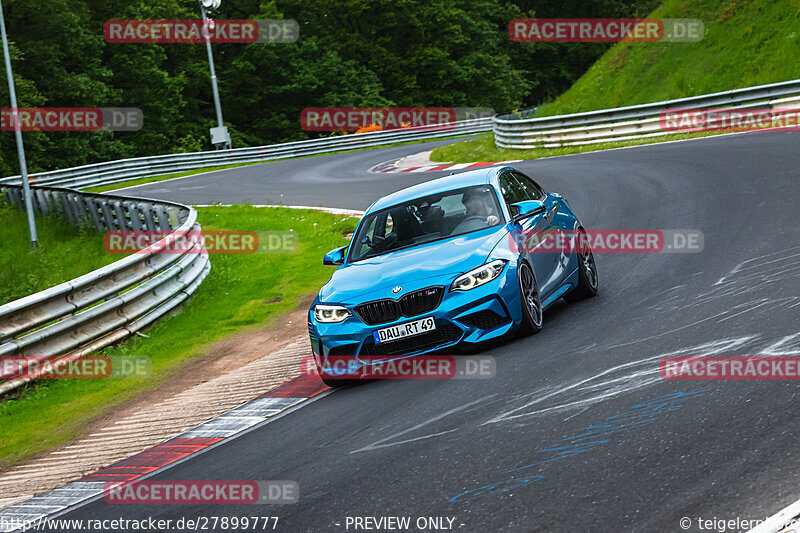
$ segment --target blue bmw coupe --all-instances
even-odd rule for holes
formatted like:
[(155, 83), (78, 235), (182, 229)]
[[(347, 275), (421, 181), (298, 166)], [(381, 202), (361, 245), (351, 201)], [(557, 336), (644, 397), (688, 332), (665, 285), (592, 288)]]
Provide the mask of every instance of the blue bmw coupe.
[[(327, 360), (344, 356), (361, 363), (435, 352), (463, 343), (481, 343), (513, 332), (536, 333), (542, 329), (543, 311), (561, 297), (572, 301), (594, 296), (599, 288), (595, 260), (587, 244), (578, 244), (583, 227), (563, 196), (547, 191), (523, 173), (511, 167), (471, 170), (424, 183), (387, 195), (372, 204), (361, 219), (349, 245), (329, 252), (323, 259), (325, 265), (339, 265), (310, 307), (308, 325), (312, 348), (321, 377), (330, 387), (353, 382), (344, 375), (332, 375)], [(556, 238), (561, 234), (574, 238)]]

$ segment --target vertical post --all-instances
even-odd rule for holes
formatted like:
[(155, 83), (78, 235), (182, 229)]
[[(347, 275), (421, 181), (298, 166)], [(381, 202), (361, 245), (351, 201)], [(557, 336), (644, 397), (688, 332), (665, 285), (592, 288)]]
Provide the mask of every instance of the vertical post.
[(2, 45), (4, 54), (6, 71), (9, 87), (12, 116), (14, 127), (22, 182), (24, 202), (27, 215), (30, 236), (30, 240), (32, 248), (38, 248), (38, 241), (31, 197), (31, 193), (20, 123), (18, 110), (10, 56), (3, 12), (2, 1), (0, 0), (0, 33), (2, 37)]
[[(216, 75), (210, 39), (208, 29), (209, 20), (204, 5), (200, 4), (203, 23), (203, 33), (205, 41), (209, 63), (212, 90), (218, 125), (218, 131), (224, 132), (226, 140), (224, 142), (226, 148), (231, 148), (227, 139), (227, 132), (224, 125)], [(212, 130), (212, 138), (214, 132)]]

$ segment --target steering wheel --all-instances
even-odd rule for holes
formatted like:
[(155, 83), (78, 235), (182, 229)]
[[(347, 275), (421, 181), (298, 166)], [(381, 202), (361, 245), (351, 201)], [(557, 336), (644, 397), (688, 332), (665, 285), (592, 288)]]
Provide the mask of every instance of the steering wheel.
[(382, 244), (382, 249), (387, 250), (396, 244), (398, 240), (398, 234), (393, 232), (386, 236)]
[(373, 247), (383, 251), (387, 250), (397, 242), (398, 238), (397, 233), (391, 233), (385, 236), (375, 236)]
[[(452, 230), (451, 234), (459, 233), (465, 231), (471, 231), (483, 227), (487, 227), (486, 221), (486, 217), (482, 216), (469, 216), (463, 220)], [(477, 227), (474, 223), (479, 221), (482, 225)]]

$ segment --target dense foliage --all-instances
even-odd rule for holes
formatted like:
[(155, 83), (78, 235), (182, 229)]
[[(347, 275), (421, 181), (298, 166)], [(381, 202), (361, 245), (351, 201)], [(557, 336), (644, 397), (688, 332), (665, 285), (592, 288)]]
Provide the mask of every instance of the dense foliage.
[[(299, 119), (302, 108), (318, 106), (453, 106), (490, 107), (502, 112), (528, 107), (564, 92), (608, 46), (600, 44), (537, 44), (512, 42), (507, 35), (508, 21), (516, 17), (643, 16), (655, 5), (654, 0), (623, 1), (615, 0), (282, 0), (223, 0), (217, 18), (240, 19), (289, 18), (300, 22), (300, 39), (294, 44), (215, 44), (214, 49), (225, 121), (232, 133), (234, 147), (308, 138), (313, 135), (301, 130)], [(206, 56), (203, 44), (109, 44), (103, 38), (103, 23), (110, 19), (183, 19), (200, 17), (196, 0), (50, 0), (43, 2), (4, 0), (4, 6), (20, 107), (36, 106), (139, 107), (144, 111), (145, 127), (137, 132), (31, 132), (24, 135), (31, 172), (121, 158), (210, 148), (208, 130), (215, 123)], [(0, 135), (0, 176), (18, 173), (13, 133), (3, 131)], [(8, 88), (0, 82), (0, 105), (8, 107)]]

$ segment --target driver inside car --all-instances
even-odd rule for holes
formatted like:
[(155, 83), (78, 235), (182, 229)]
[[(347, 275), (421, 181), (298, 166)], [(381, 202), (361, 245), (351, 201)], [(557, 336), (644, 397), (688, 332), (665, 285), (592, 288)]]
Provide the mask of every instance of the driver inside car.
[(493, 226), (499, 222), (499, 218), (489, 203), (486, 202), (486, 192), (471, 190), (464, 193), (462, 197), (462, 202), (466, 209), (466, 213), (465, 220), (474, 217), (479, 217), (483, 219), (488, 227)]

